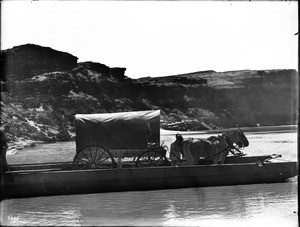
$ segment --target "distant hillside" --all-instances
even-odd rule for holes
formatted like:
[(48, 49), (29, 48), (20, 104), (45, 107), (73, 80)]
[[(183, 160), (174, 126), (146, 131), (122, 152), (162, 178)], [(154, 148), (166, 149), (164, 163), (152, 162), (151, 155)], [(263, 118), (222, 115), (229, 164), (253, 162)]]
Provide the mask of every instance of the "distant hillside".
[(70, 54), (54, 50), (50, 48), (29, 44), (1, 51), (2, 67), (5, 77), (1, 82), (1, 122), (8, 127), (7, 131), (11, 140), (28, 139), (47, 141), (63, 141), (70, 140), (74, 135), (73, 120), (76, 113), (97, 113), (157, 109), (162, 110), (161, 127), (165, 129), (180, 130), (198, 130), (241, 126), (296, 124), (298, 108), (298, 72), (294, 70), (269, 70), (253, 71), (249, 70), (225, 72), (206, 71), (183, 74), (164, 77), (132, 79), (125, 75), (126, 68), (111, 68), (101, 63), (87, 62), (77, 63), (77, 57)]

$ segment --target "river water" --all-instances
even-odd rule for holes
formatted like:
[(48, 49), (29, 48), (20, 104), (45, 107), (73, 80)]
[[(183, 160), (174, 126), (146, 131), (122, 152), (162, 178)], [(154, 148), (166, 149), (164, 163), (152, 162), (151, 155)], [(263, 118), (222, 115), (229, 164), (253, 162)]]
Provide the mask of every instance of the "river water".
[[(41, 226), (51, 225), (70, 226), (101, 226), (105, 225), (141, 226), (265, 226), (270, 225), (275, 226), (298, 226), (298, 190), (297, 177), (293, 177), (290, 181), (285, 183), (227, 186), (178, 189), (166, 190), (125, 192), (44, 197), (5, 200), (1, 202), (1, 225), (25, 226), (32, 226), (36, 225)], [(272, 132), (264, 133), (258, 132), (256, 133), (245, 133), (250, 144), (243, 152), (249, 155), (282, 154), (283, 159), (297, 161), (297, 132), (276, 133)], [(166, 135), (161, 137), (167, 144), (175, 137)], [(200, 134), (193, 137), (208, 137)], [(65, 146), (72, 146), (70, 142)]]

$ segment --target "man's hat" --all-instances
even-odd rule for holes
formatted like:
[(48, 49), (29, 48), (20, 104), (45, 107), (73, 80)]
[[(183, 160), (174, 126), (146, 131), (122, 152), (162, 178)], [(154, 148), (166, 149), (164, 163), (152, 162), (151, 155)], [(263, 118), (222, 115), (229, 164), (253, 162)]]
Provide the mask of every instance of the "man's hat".
[(182, 135), (178, 134), (176, 134), (176, 140), (180, 142), (184, 141), (183, 140), (183, 139)]

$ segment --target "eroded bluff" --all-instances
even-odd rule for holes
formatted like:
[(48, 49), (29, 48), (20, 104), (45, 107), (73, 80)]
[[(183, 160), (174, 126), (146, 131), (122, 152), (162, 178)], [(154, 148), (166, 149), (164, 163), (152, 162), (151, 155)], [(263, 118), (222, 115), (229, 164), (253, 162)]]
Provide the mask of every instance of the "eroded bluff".
[(255, 71), (251, 70), (224, 72), (206, 71), (164, 77), (132, 79), (125, 75), (126, 68), (111, 68), (101, 63), (89, 62), (77, 63), (77, 58), (70, 54), (35, 45), (29, 44), (2, 51), (1, 55), (5, 78), (1, 82), (1, 110), (1, 121), (6, 125), (10, 140), (16, 140), (20, 138), (47, 141), (63, 141), (70, 140), (74, 135), (73, 120), (76, 113), (96, 113), (130, 111), (154, 109), (161, 109), (161, 127), (165, 129), (178, 130), (201, 130), (205, 129), (244, 126), (296, 124), (298, 109), (298, 72), (294, 70), (273, 70)]

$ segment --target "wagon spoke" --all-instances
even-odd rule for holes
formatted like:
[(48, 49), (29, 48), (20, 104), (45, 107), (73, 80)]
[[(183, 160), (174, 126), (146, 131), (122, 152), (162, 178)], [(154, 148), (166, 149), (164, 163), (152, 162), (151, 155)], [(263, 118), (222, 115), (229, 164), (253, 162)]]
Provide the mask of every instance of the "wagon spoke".
[(155, 161), (155, 157), (150, 157), (150, 161), (151, 165), (153, 165)]
[(89, 153), (91, 160), (92, 164), (94, 160), (93, 161), (93, 157), (89, 146), (88, 151), (89, 149)]
[(98, 163), (100, 163), (105, 161), (109, 159), (109, 157), (105, 158), (100, 160), (102, 161)]
[(166, 163), (164, 162), (165, 156), (163, 155), (159, 152), (155, 150), (149, 150), (143, 153), (143, 154), (139, 156), (136, 162), (136, 166), (143, 167), (149, 167), (162, 166)]
[[(99, 154), (102, 150), (102, 152), (98, 157), (96, 160), (97, 163), (99, 160), (105, 152), (105, 150), (100, 148)], [(98, 152), (97, 153), (98, 155)]]
[(150, 166), (153, 166), (154, 160), (155, 160), (154, 157), (150, 157), (149, 155), (149, 162)]
[(98, 147), (96, 147), (96, 152), (95, 153), (94, 160), (96, 160), (98, 153)]
[(89, 162), (81, 158), (80, 157), (78, 161), (81, 161), (86, 163), (89, 164)]
[(81, 168), (80, 165), (87, 165), (83, 168), (115, 168), (115, 162), (110, 152), (104, 148), (97, 145), (92, 145), (84, 148), (79, 151), (74, 158), (74, 159), (73, 163), (79, 167)]
[(105, 150), (97, 160), (96, 164), (100, 164), (105, 162), (105, 161), (110, 159), (110, 157), (105, 157), (101, 158), (105, 152)]
[(97, 157), (96, 164), (98, 162), (105, 152), (104, 150), (98, 158)]
[(148, 162), (148, 159), (145, 157), (141, 156), (142, 161), (147, 162)]
[(81, 152), (86, 158), (88, 160), (90, 161), (88, 162), (92, 162), (84, 152), (85, 151)]
[(159, 159), (155, 161), (154, 165), (155, 163), (155, 165), (164, 159), (161, 158), (163, 157), (159, 157)]
[(94, 163), (96, 163), (96, 159), (98, 151), (98, 147), (97, 146), (95, 151), (95, 147), (93, 147), (91, 157)]

